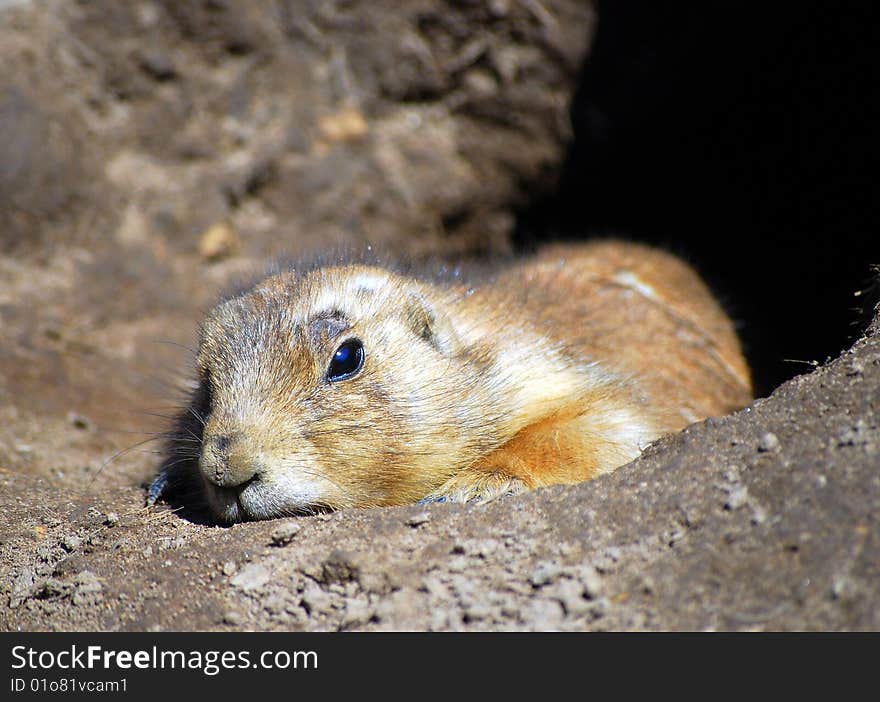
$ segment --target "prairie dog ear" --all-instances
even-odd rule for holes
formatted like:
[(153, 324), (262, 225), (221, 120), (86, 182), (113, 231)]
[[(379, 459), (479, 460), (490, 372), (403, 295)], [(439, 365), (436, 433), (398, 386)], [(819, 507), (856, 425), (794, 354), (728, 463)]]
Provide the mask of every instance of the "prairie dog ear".
[(409, 291), (406, 295), (403, 312), (403, 316), (405, 323), (416, 336), (428, 342), (444, 355), (452, 355), (460, 348), (460, 341), (453, 324), (449, 317), (437, 309), (418, 291)]

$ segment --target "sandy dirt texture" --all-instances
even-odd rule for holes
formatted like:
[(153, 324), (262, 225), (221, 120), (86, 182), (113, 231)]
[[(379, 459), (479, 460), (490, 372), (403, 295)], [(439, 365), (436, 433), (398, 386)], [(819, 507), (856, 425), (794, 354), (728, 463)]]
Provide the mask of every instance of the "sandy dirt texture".
[(432, 505), (370, 510), (216, 527), (190, 523), (164, 507), (144, 508), (145, 486), (159, 465), (157, 436), (180, 405), (199, 319), (225, 287), (264, 269), (266, 261), (370, 244), (416, 258), (508, 254), (516, 210), (553, 185), (571, 137), (567, 112), (596, 22), (591, 4), (566, 0), (463, 2), (277, 2), (149, 2), (96, 2), (0, 2), (0, 241), (0, 630), (306, 630), (879, 629), (880, 620), (880, 318), (839, 358), (798, 377), (733, 416), (706, 421), (655, 444), (637, 461), (591, 483), (541, 490), (479, 506)]
[(577, 486), (550, 488), (480, 506), (435, 505), (341, 512), (329, 515), (243, 524), (228, 528), (193, 525), (164, 509), (142, 509), (143, 490), (127, 485), (60, 492), (57, 482), (4, 471), (0, 477), (0, 495), (5, 506), (0, 568), (12, 577), (3, 584), (0, 626), (8, 630), (676, 630), (876, 630), (880, 625), (880, 419), (880, 337), (874, 332), (827, 366), (788, 382), (768, 397), (733, 415), (703, 422), (655, 444), (640, 458), (612, 474)]

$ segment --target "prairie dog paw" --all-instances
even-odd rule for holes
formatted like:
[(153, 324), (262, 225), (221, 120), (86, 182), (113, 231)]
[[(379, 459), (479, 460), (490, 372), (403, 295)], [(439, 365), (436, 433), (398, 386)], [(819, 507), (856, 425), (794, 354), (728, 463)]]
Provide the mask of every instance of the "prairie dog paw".
[(448, 481), (435, 491), (421, 499), (417, 504), (445, 503), (443, 502), (485, 504), (503, 496), (521, 494), (529, 489), (521, 479), (498, 473), (472, 472), (464, 472)]

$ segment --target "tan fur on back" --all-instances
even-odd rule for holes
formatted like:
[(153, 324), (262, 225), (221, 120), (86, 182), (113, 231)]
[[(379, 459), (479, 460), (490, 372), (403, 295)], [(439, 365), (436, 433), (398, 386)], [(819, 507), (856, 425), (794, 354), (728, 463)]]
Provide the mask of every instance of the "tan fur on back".
[(514, 269), (499, 279), (497, 288), (521, 291), (511, 303), (525, 308), (549, 337), (560, 340), (573, 354), (600, 359), (605, 368), (638, 377), (640, 386), (654, 404), (679, 416), (667, 418), (664, 427), (671, 431), (702, 418), (726, 414), (751, 400), (750, 375), (731, 322), (694, 271), (673, 255), (644, 246), (614, 242), (602, 242), (578, 247), (559, 246), (547, 249), (528, 265)]

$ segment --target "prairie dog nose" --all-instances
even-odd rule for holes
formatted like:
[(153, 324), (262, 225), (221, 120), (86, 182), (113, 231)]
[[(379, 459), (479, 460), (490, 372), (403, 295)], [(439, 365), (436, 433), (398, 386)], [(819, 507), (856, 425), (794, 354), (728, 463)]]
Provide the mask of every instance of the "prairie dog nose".
[(199, 463), (200, 470), (206, 479), (219, 487), (230, 488), (239, 486), (253, 479), (258, 473), (259, 465), (252, 454), (242, 443), (242, 434), (236, 435), (204, 435), (203, 440), (203, 445)]

